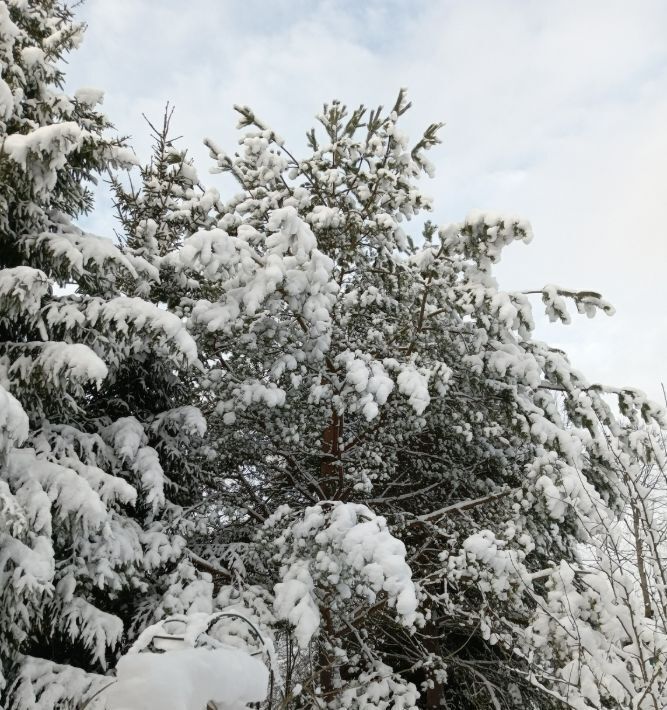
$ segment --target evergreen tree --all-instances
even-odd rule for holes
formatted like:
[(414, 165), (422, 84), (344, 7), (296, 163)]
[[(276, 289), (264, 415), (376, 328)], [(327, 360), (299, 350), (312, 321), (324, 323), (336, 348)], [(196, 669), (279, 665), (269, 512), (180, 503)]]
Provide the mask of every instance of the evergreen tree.
[[(234, 176), (242, 189), (227, 204), (213, 206), (217, 222), (187, 238), (174, 265), (203, 291), (189, 318), (208, 372), (200, 382), (213, 410), (210, 423), (219, 452), (220, 480), (205, 500), (216, 503), (205, 535), (191, 545), (213, 567), (222, 567), (216, 604), (242, 607), (271, 627), (285, 654), (286, 707), (368, 708), (393, 707), (565, 707), (583, 692), (576, 677), (566, 689), (553, 681), (554, 662), (536, 652), (530, 624), (546, 605), (547, 578), (564, 564), (578, 566), (580, 543), (589, 540), (600, 511), (618, 506), (619, 471), (614, 446), (633, 448), (632, 432), (605, 399), (612, 390), (587, 383), (562, 352), (534, 339), (531, 294), (500, 290), (491, 270), (507, 245), (532, 238), (529, 224), (516, 217), (474, 212), (462, 222), (439, 227), (426, 222), (421, 235), (409, 234), (406, 222), (431, 206), (416, 179), (432, 169), (425, 152), (438, 142), (438, 125), (431, 125), (413, 148), (397, 127), (408, 106), (402, 91), (392, 111), (357, 109), (350, 114), (338, 101), (323, 108), (321, 130), (308, 133), (309, 156), (297, 160), (279, 136), (245, 107), (240, 107), (241, 151), (231, 157), (207, 140), (218, 169)], [(595, 292), (573, 292), (551, 285), (538, 291), (551, 318), (568, 322), (567, 299), (588, 316), (613, 309)], [(650, 421), (660, 412), (637, 392), (617, 391), (623, 406)], [(210, 604), (191, 590), (190, 603)]]
[[(61, 61), (80, 41), (82, 29), (63, 0), (0, 0), (0, 680), (3, 705), (12, 710), (76, 708), (110, 682), (103, 674), (146, 626), (180, 613), (194, 647), (216, 610), (225, 610), (222, 644), (250, 649), (262, 627), (279, 649), (270, 702), (288, 708), (654, 708), (664, 705), (664, 556), (654, 484), (666, 463), (656, 444), (665, 414), (639, 391), (589, 384), (562, 352), (534, 339), (531, 296), (540, 296), (550, 319), (569, 322), (568, 301), (588, 316), (613, 310), (597, 293), (549, 286), (530, 292), (501, 291), (492, 272), (506, 245), (531, 239), (530, 225), (517, 217), (475, 212), (459, 223), (410, 229), (430, 206), (417, 181), (433, 170), (425, 154), (440, 140), (434, 123), (413, 147), (397, 128), (409, 105), (402, 91), (390, 112), (328, 104), (308, 136), (309, 154), (301, 160), (246, 107), (239, 107), (242, 149), (231, 157), (207, 140), (218, 170), (234, 176), (241, 190), (228, 201), (201, 185), (191, 162), (170, 135), (170, 109), (154, 133), (154, 152), (135, 185), (113, 172), (137, 163), (98, 108), (102, 93), (89, 89), (65, 95)], [(121, 229), (120, 246), (77, 228), (75, 220), (92, 207), (90, 184), (110, 174)], [(171, 667), (171, 659), (124, 660), (116, 695), (131, 691), (137, 671)], [(214, 657), (188, 654), (179, 678)], [(142, 635), (136, 650), (159, 638), (159, 623)], [(248, 696), (259, 697), (266, 673), (258, 672)]]
[[(184, 319), (189, 314), (198, 283), (177, 276), (171, 263), (184, 238), (210, 223), (209, 213), (220, 197), (215, 189), (203, 189), (187, 152), (177, 149), (170, 131), (173, 109), (167, 105), (161, 125), (157, 127), (146, 119), (152, 133), (153, 148), (149, 163), (139, 167), (138, 184), (132, 172), (112, 174), (110, 182), (121, 232), (117, 234), (124, 254), (143, 273), (140, 279), (127, 279), (122, 283), (125, 289)], [(164, 469), (170, 500), (180, 506), (172, 511), (171, 528), (187, 536), (197, 529), (202, 529), (203, 519), (199, 511), (203, 510), (217, 463), (215, 448), (205, 435), (206, 423), (198, 405), (206, 406), (206, 398), (199, 381), (199, 369), (175, 370), (170, 360), (148, 353), (146, 358), (128, 360), (122, 370), (116, 373), (115, 386), (122, 389), (119, 399), (127, 409), (147, 423), (148, 444), (156, 448)], [(170, 584), (184, 579), (207, 585), (198, 572), (210, 573), (211, 568), (190, 549), (176, 570), (163, 570), (163, 576), (155, 580), (154, 595), (148, 595), (142, 601), (141, 625), (161, 619), (165, 614), (183, 612), (179, 601), (170, 594), (162, 606), (160, 590), (168, 579)]]
[[(104, 172), (136, 162), (121, 140), (107, 137), (109, 122), (96, 108), (102, 93), (88, 88), (71, 97), (62, 92), (61, 59), (79, 43), (83, 30), (61, 0), (30, 2), (3, 0), (0, 4), (0, 624), (0, 685), (9, 708), (73, 707), (101, 678), (87, 671), (103, 671), (131, 625), (141, 625), (142, 605), (163, 595), (164, 574), (182, 557), (185, 541), (174, 524), (181, 512), (169, 498), (173, 492), (167, 473), (175, 458), (187, 456), (187, 440), (203, 434), (205, 423), (196, 408), (179, 408), (181, 374), (196, 360), (196, 348), (178, 316), (132, 294), (130, 285), (155, 268), (144, 255), (123, 253), (109, 240), (85, 233), (72, 222), (92, 206), (91, 184)], [(150, 361), (153, 378), (142, 378)]]
[(139, 167), (140, 184), (136, 186), (131, 172), (123, 178), (118, 174), (111, 174), (110, 179), (118, 221), (123, 230), (117, 234), (124, 252), (140, 258), (139, 263), (149, 265), (140, 281), (129, 282), (128, 287), (139, 289), (137, 294), (155, 303), (164, 303), (174, 310), (181, 309), (192, 284), (182, 284), (173, 275), (173, 268), (166, 259), (182, 245), (183, 239), (198, 229), (210, 225), (209, 214), (212, 206), (220, 200), (215, 189), (203, 190), (192, 161), (185, 152), (175, 146), (178, 139), (171, 135), (171, 125), (174, 109), (167, 104), (160, 127), (156, 126), (144, 117), (151, 130), (153, 141), (152, 155), (148, 163)]

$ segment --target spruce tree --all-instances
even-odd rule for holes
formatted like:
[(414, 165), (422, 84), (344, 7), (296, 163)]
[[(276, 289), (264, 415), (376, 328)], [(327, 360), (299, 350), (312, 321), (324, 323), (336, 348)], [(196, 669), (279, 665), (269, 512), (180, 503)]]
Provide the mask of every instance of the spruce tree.
[[(64, 1), (19, 2), (2, 0), (0, 7), (0, 629), (0, 685), (8, 708), (74, 707), (103, 679), (90, 671), (102, 672), (125, 643), (128, 630), (141, 625), (142, 604), (162, 597), (165, 575), (182, 558), (185, 542), (176, 523), (181, 511), (169, 498), (174, 492), (166, 473), (176, 457), (186, 456), (186, 439), (203, 434), (204, 420), (194, 408), (179, 409), (180, 376), (197, 358), (196, 348), (178, 316), (137, 296), (134, 284), (154, 267), (140, 254), (124, 254), (110, 240), (86, 233), (72, 221), (92, 207), (91, 185), (105, 172), (137, 162), (121, 140), (110, 136), (110, 123), (97, 108), (102, 92), (85, 88), (72, 96), (63, 93), (62, 58), (79, 43), (83, 30)], [(142, 378), (150, 361), (153, 378)]]
[[(110, 181), (119, 229), (117, 235), (123, 254), (142, 271), (141, 279), (125, 279), (122, 286), (128, 291), (184, 319), (189, 315), (198, 284), (175, 273), (172, 262), (185, 237), (211, 223), (210, 210), (219, 199), (216, 189), (203, 189), (188, 153), (179, 149), (170, 129), (174, 108), (167, 105), (160, 125), (156, 126), (147, 119), (153, 140), (153, 149), (149, 161), (138, 168), (138, 179), (134, 170), (112, 174)], [(206, 420), (200, 408), (207, 409), (207, 396), (200, 383), (201, 364), (188, 371), (174, 369), (170, 360), (150, 354), (144, 360), (129, 359), (122, 373), (117, 373), (115, 385), (123, 390), (121, 399), (125, 406), (147, 423), (148, 443), (157, 450), (164, 470), (170, 500), (179, 505), (171, 513), (170, 527), (187, 537), (205, 528), (206, 497), (215, 485), (215, 471), (218, 466), (214, 441), (206, 435)], [(196, 586), (211, 584), (199, 574), (208, 575), (213, 569), (189, 548), (177, 567), (162, 570), (162, 576), (155, 579), (154, 592), (141, 601), (140, 626), (186, 610), (174, 588), (195, 580)], [(165, 584), (170, 590), (164, 596)]]

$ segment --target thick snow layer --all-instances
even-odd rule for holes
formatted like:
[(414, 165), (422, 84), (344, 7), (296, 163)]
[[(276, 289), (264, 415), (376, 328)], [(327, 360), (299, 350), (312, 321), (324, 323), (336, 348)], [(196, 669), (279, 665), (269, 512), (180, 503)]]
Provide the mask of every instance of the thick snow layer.
[(422, 414), (430, 403), (430, 396), (428, 390), (428, 373), (421, 372), (411, 365), (407, 365), (399, 374), (397, 380), (399, 391), (403, 394), (408, 396), (410, 404), (418, 415)]
[(110, 239), (94, 235), (73, 227), (62, 231), (54, 232), (46, 232), (39, 235), (35, 242), (35, 246), (49, 253), (56, 261), (67, 264), (74, 274), (82, 274), (93, 269), (98, 269), (102, 272), (109, 269), (109, 265), (113, 263), (126, 269), (133, 277), (137, 276), (136, 272), (128, 259)]
[(278, 618), (288, 620), (294, 627), (294, 634), (300, 647), (305, 649), (320, 626), (320, 614), (314, 595), (315, 586), (306, 562), (298, 559), (287, 571), (282, 582), (275, 585), (275, 591), (274, 610)]
[[(192, 269), (207, 278), (225, 281), (221, 299), (215, 303), (204, 300), (199, 301), (193, 310), (193, 320), (204, 325), (210, 331), (231, 331), (234, 322), (243, 315), (252, 316), (259, 312), (281, 308), (280, 303), (285, 302), (293, 313), (298, 314), (299, 325), (308, 335), (306, 347), (312, 359), (320, 360), (330, 347), (331, 313), (339, 287), (332, 275), (334, 265), (332, 259), (318, 249), (315, 235), (292, 206), (271, 211), (268, 223), (268, 235), (262, 235), (250, 225), (240, 225), (234, 237), (219, 228), (199, 231), (185, 241), (175, 265), (179, 269)], [(256, 248), (261, 243), (266, 249)]]
[(21, 444), (28, 437), (28, 417), (18, 400), (9, 392), (0, 385), (0, 451), (11, 446), (14, 443)]
[(13, 268), (0, 270), (0, 299), (4, 316), (9, 317), (26, 314), (35, 315), (39, 310), (42, 299), (49, 291), (49, 282), (45, 273), (40, 270), (21, 265)]
[(39, 192), (46, 193), (54, 188), (57, 178), (57, 171), (65, 166), (68, 154), (80, 147), (83, 140), (84, 132), (75, 122), (70, 121), (38, 127), (26, 134), (15, 133), (8, 135), (0, 145), (0, 149), (13, 161), (18, 164), (26, 171), (31, 170), (33, 183)]
[(73, 344), (57, 342), (45, 343), (36, 362), (42, 369), (47, 378), (54, 381), (65, 374), (75, 382), (95, 382), (99, 387), (108, 374), (106, 364), (86, 345), (78, 343)]
[(347, 410), (351, 412), (360, 410), (368, 422), (378, 415), (380, 406), (385, 404), (394, 387), (394, 381), (390, 378), (381, 362), (368, 358), (364, 359), (347, 350), (337, 356), (336, 361), (344, 363), (346, 370), (346, 390), (351, 390), (359, 394), (356, 402), (352, 401)]
[(92, 107), (103, 102), (104, 95), (103, 91), (95, 88), (85, 87), (81, 87), (74, 94), (75, 98), (80, 102)]
[(5, 81), (0, 77), (0, 119), (7, 119), (10, 117), (13, 110), (14, 104), (13, 96), (11, 90)]
[(75, 147), (81, 136), (81, 131), (75, 122), (66, 122), (59, 124), (53, 124), (35, 129), (27, 134), (12, 134), (7, 136), (3, 143), (3, 151), (14, 161), (25, 167), (28, 155), (32, 153), (36, 155), (47, 154), (55, 156), (57, 150), (63, 151), (57, 158), (62, 163), (57, 166), (62, 167), (64, 157)]
[[(296, 559), (287, 562), (283, 567), (281, 582), (275, 585), (274, 610), (278, 618), (288, 620), (294, 627), (294, 634), (300, 646), (305, 648), (320, 626), (320, 617), (315, 580), (335, 586), (339, 595), (348, 599), (353, 591), (373, 604), (378, 594), (385, 592), (389, 606), (395, 608), (403, 624), (410, 627), (418, 619), (417, 598), (411, 570), (405, 559), (406, 551), (404, 544), (390, 533), (384, 518), (376, 515), (367, 506), (350, 503), (336, 503), (329, 511), (318, 505), (307, 508), (302, 519), (293, 524), (291, 531)], [(310, 563), (301, 558), (304, 547), (308, 547), (314, 556)], [(285, 559), (286, 550), (280, 555)]]
[(104, 303), (98, 311), (103, 320), (113, 323), (118, 331), (127, 333), (130, 326), (138, 330), (144, 330), (159, 337), (161, 340), (169, 342), (176, 350), (182, 354), (188, 363), (194, 362), (197, 357), (197, 347), (192, 337), (187, 331), (182, 321), (173, 313), (161, 309), (154, 305), (136, 297), (125, 297), (121, 296)]
[(108, 521), (108, 512), (98, 493), (75, 471), (60, 464), (36, 457), (34, 449), (16, 449), (11, 451), (6, 463), (6, 479), (18, 490), (23, 489), (24, 495), (31, 494), (25, 500), (34, 530), (50, 530), (51, 522), (51, 507), (56, 508), (59, 520), (67, 519), (71, 516), (75, 518), (88, 530), (97, 530)]
[(320, 544), (327, 543), (339, 546), (346, 557), (346, 562), (365, 577), (376, 592), (382, 590), (387, 593), (390, 603), (402, 617), (406, 624), (412, 624), (416, 618), (417, 602), (415, 589), (412, 579), (412, 571), (405, 560), (406, 552), (404, 544), (389, 532), (385, 518), (376, 516), (370, 509), (363, 505), (350, 503), (335, 506), (331, 512), (329, 526), (318, 532), (315, 539)]
[(209, 701), (214, 701), (221, 710), (241, 710), (247, 707), (247, 703), (262, 701), (266, 696), (269, 674), (265, 665), (259, 660), (240, 650), (224, 648), (212, 650), (200, 648), (176, 650), (163, 653), (130, 653), (121, 659), (117, 667), (117, 680), (103, 695), (103, 704), (97, 707), (110, 710), (203, 710)]
[[(42, 658), (23, 656), (18, 682), (11, 701), (13, 710), (51, 710), (57, 707), (87, 707), (79, 702), (81, 698), (92, 698), (96, 692), (109, 685), (110, 678), (98, 674), (88, 673), (74, 666), (57, 664)], [(88, 705), (88, 710), (101, 710), (102, 705), (92, 703)]]

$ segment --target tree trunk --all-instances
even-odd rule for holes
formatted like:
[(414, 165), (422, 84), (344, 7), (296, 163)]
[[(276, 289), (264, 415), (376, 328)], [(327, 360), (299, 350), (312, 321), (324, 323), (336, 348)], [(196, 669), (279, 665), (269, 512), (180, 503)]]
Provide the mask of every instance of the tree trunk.
[(324, 430), (322, 444), (322, 457), (320, 467), (320, 487), (330, 501), (337, 498), (343, 486), (343, 466), (340, 460), (340, 445), (343, 434), (343, 417), (334, 412), (331, 417), (329, 426)]
[[(330, 656), (325, 647), (324, 640), (321, 640), (318, 654), (319, 678), (322, 695), (327, 702), (331, 700), (335, 693), (336, 689), (336, 682), (334, 667), (334, 659)], [(333, 633), (333, 624), (330, 609), (324, 606), (320, 606), (320, 612), (324, 623), (324, 627), (328, 633), (327, 635), (331, 637)]]

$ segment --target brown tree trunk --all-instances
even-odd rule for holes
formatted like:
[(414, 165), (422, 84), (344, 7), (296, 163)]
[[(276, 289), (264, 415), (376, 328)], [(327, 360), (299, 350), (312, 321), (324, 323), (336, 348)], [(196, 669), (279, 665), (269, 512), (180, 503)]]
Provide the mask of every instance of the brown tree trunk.
[[(325, 647), (323, 642), (321, 642), (318, 655), (318, 664), (320, 668), (319, 677), (322, 694), (326, 701), (331, 700), (336, 690), (334, 667), (334, 659), (330, 657)], [(331, 638), (333, 631), (333, 623), (329, 607), (320, 606), (320, 612), (324, 623), (324, 627)]]
[[(333, 411), (329, 425), (323, 432), (322, 443), (322, 456), (320, 466), (320, 487), (327, 499), (332, 500), (336, 499), (343, 487), (343, 470), (340, 458), (341, 451), (340, 446), (343, 434), (343, 418)], [(318, 652), (319, 678), (322, 694), (327, 701), (331, 699), (336, 691), (334, 661), (330, 657), (322, 643)], [(333, 623), (330, 608), (321, 605), (320, 612), (324, 623), (324, 627), (331, 638), (333, 631)]]

